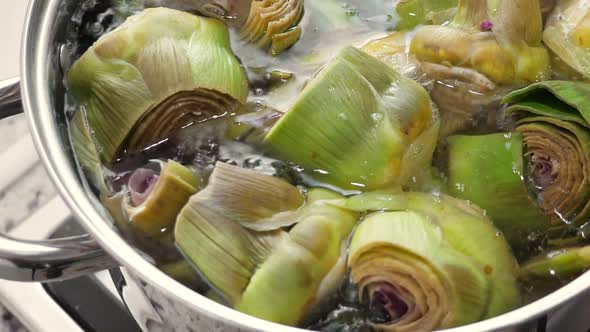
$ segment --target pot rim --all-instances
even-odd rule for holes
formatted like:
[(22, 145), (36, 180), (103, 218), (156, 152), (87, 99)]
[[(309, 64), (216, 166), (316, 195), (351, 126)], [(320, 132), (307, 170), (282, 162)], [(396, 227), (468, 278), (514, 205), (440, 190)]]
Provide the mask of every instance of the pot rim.
[[(51, 76), (48, 64), (49, 56), (54, 49), (50, 43), (56, 30), (56, 22), (63, 0), (30, 0), (24, 28), (21, 50), (21, 76), (22, 98), (32, 137), (40, 157), (49, 175), (62, 197), (85, 228), (111, 256), (141, 279), (158, 289), (171, 298), (188, 306), (199, 314), (208, 316), (220, 322), (239, 328), (248, 328), (259, 331), (288, 332), (302, 332), (306, 330), (276, 324), (244, 314), (210, 300), (179, 283), (159, 270), (125, 242), (110, 224), (104, 221), (83, 189), (65, 151), (52, 110), (52, 97), (50, 93)], [(445, 332), (495, 331), (536, 318), (555, 308), (579, 294), (590, 286), (590, 272), (587, 272), (569, 284), (535, 302), (500, 316), (462, 327), (446, 330)]]

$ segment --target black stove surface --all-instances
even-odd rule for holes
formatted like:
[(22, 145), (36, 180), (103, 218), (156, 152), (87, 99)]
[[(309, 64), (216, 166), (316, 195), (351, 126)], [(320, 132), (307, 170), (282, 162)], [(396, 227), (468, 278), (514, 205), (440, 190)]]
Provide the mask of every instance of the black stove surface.
[[(131, 332), (141, 332), (141, 330), (122, 302), (117, 299), (93, 276), (85, 276), (65, 281), (48, 283), (43, 286), (48, 293), (76, 322), (84, 331), (93, 332), (116, 332), (120, 331)], [(61, 226), (57, 230), (51, 237), (56, 238), (86, 234), (75, 220), (70, 220)]]

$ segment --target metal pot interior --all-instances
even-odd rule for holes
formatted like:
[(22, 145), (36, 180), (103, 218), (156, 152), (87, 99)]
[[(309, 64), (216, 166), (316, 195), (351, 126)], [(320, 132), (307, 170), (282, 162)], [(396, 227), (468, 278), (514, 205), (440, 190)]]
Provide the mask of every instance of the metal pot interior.
[[(67, 110), (67, 97), (64, 81), (64, 73), (74, 60), (77, 45), (70, 43), (84, 28), (81, 23), (84, 19), (79, 13), (80, 6), (93, 6), (100, 0), (87, 0), (83, 2), (72, 0), (32, 0), (26, 25), (21, 70), (23, 77), (23, 98), (34, 138), (46, 167), (61, 193), (87, 230), (96, 237), (105, 249), (142, 281), (141, 284), (153, 290), (148, 291), (150, 299), (160, 296), (166, 297), (167, 302), (181, 304), (182, 312), (194, 311), (196, 316), (206, 320), (221, 331), (237, 330), (246, 331), (279, 331), (292, 332), (301, 330), (280, 326), (247, 316), (215, 303), (181, 285), (158, 270), (142, 255), (127, 244), (114, 227), (109, 214), (98, 201), (77, 168), (67, 129), (68, 116), (72, 114)], [(492, 331), (514, 325), (542, 314), (575, 296), (590, 285), (590, 274), (585, 274), (558, 291), (536, 302), (499, 317), (472, 325), (452, 330), (457, 332), (478, 331)], [(82, 39), (80, 47), (90, 41)], [(168, 315), (165, 310), (160, 315)]]

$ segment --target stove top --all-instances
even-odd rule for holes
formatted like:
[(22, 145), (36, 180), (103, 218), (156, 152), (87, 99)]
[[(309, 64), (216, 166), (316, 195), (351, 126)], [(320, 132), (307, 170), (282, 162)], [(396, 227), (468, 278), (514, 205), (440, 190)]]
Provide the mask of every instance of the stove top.
[[(0, 281), (0, 300), (29, 330), (43, 332), (47, 331), (74, 332), (88, 331), (93, 332), (112, 332), (121, 331), (138, 332), (142, 331), (123, 303), (115, 286), (111, 274), (121, 273), (119, 268), (112, 271), (103, 271), (96, 274), (65, 281), (44, 284), (34, 283), (23, 283), (8, 281)], [(29, 239), (57, 238), (84, 234), (83, 230), (75, 220), (69, 215), (69, 211), (60, 198), (56, 197), (10, 232), (12, 236)]]

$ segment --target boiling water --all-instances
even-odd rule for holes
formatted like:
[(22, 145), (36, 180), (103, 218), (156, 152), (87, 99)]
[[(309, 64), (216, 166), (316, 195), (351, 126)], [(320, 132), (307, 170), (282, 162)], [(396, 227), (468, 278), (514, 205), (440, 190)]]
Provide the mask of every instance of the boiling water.
[[(266, 157), (250, 143), (265, 132), (294, 102), (301, 90), (335, 52), (347, 45), (360, 46), (370, 40), (384, 36), (396, 25), (396, 17), (384, 13), (394, 13), (392, 0), (358, 0), (345, 2), (318, 0), (306, 0), (305, 5), (306, 14), (302, 23), (305, 27), (301, 40), (288, 51), (276, 58), (245, 44), (234, 33), (232, 43), (236, 53), (246, 68), (251, 88), (248, 105), (248, 113), (241, 118), (251, 129), (243, 133), (237, 141), (228, 142), (218, 138), (215, 132), (218, 128), (214, 126), (208, 131), (201, 128), (186, 128), (138, 153), (132, 154), (123, 153), (110, 169), (116, 176), (111, 179), (112, 184), (124, 179), (128, 172), (144, 165), (152, 159), (174, 159), (193, 168), (201, 174), (208, 174), (217, 160), (253, 169), (265, 174), (281, 177), (293, 184), (309, 187), (320, 186), (338, 189), (313, 181), (302, 173), (296, 165)], [(61, 67), (65, 73), (72, 63), (101, 36), (119, 26), (127, 17), (147, 7), (165, 6), (203, 12), (230, 22), (243, 19), (224, 11), (222, 4), (227, 2), (156, 0), (86, 0), (73, 16), (70, 26), (68, 42), (61, 47)], [(347, 282), (338, 293), (324, 305), (321, 311), (312, 316), (306, 325), (314, 329), (329, 331), (370, 331), (367, 320), (379, 321), (381, 314), (377, 308), (369, 308), (359, 304), (355, 286)], [(512, 129), (512, 123), (506, 117), (498, 101), (505, 91), (499, 91), (492, 95), (481, 96), (486, 101), (471, 107), (468, 123), (459, 133), (478, 134), (489, 133)], [(126, 236), (139, 248), (154, 258), (160, 266), (168, 266), (181, 258), (173, 244), (172, 238), (158, 242), (127, 232)], [(540, 285), (522, 285), (528, 302), (540, 297), (568, 282), (557, 277), (554, 281)], [(531, 247), (525, 252), (516, 253), (518, 257), (525, 258), (542, 251), (547, 244), (542, 236), (530, 236)], [(444, 182), (445, 144), (441, 142), (433, 163), (443, 171), (441, 181)], [(453, 92), (455, 88), (447, 82), (430, 82), (427, 87), (432, 90), (437, 89), (443, 93)], [(187, 282), (198, 291), (205, 292), (208, 288), (201, 282)], [(68, 115), (75, 111), (75, 105), (71, 101), (66, 108)], [(194, 281), (199, 279), (196, 274), (188, 279)], [(353, 193), (341, 191), (345, 196)]]

